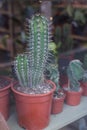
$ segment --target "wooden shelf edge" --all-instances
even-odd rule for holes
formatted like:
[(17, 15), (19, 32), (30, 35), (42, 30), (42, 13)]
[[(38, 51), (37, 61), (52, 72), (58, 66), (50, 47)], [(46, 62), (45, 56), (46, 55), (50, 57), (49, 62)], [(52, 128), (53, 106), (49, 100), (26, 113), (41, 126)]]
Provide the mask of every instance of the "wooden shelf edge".
[(70, 36), (74, 39), (85, 41), (87, 41), (87, 37), (83, 36), (73, 35)]
[(0, 10), (0, 14), (6, 15), (10, 15), (12, 14), (8, 11), (2, 10)]
[[(87, 9), (87, 4), (84, 5), (80, 4), (70, 4), (75, 8), (80, 8)], [(69, 4), (58, 4), (60, 5), (55, 5), (55, 7), (62, 8), (67, 6)]]
[(1, 63), (0, 64), (0, 68), (9, 67), (13, 65), (13, 61), (9, 61), (11, 62)]
[(0, 32), (5, 33), (9, 33), (9, 29), (7, 29), (0, 27)]

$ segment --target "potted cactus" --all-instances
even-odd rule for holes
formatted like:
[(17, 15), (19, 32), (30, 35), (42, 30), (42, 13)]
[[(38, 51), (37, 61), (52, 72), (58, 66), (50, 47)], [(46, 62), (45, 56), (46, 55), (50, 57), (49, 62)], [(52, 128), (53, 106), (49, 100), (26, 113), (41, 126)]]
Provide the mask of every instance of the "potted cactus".
[(51, 55), (52, 59), (47, 67), (47, 69), (46, 78), (47, 78), (55, 83), (56, 87), (56, 91), (55, 89), (53, 96), (52, 105), (51, 114), (57, 114), (63, 111), (63, 107), (65, 96), (63, 89), (60, 87), (59, 82), (59, 76), (60, 78), (58, 67), (58, 53), (57, 46), (54, 42), (50, 44), (49, 45), (49, 50), (52, 56)]
[(63, 107), (65, 96), (63, 89), (60, 87), (59, 82), (59, 76), (58, 65), (56, 64), (50, 64), (47, 68), (47, 69), (49, 73), (48, 74), (48, 78), (56, 84), (56, 90), (54, 92), (52, 103), (51, 115), (52, 114), (57, 114), (63, 111)]
[(83, 90), (83, 95), (86, 96), (87, 96), (87, 54), (85, 54), (83, 62), (84, 73), (81, 81), (81, 85)]
[(4, 117), (6, 121), (8, 119), (9, 115), (9, 102), (10, 98), (9, 100), (10, 94), (11, 80), (11, 79), (4, 76), (0, 76), (0, 111)]
[(48, 44), (50, 44), (51, 35), (50, 30), (51, 32), (51, 25), (47, 18), (44, 16), (39, 15), (41, 14), (36, 14), (30, 19), (32, 20), (27, 19), (26, 28), (26, 34), (28, 45), (27, 52), (24, 53), (17, 56), (14, 62), (14, 66), (15, 72), (17, 76), (19, 82), (15, 83), (12, 87), (12, 90), (14, 93), (16, 101), (16, 105), (18, 114), (18, 121), (20, 126), (25, 128), (29, 130), (40, 130), (48, 126), (50, 120), (51, 106), (52, 101), (53, 93), (56, 88), (56, 86), (52, 81), (48, 80), (46, 80), (44, 74), (47, 63), (48, 64), (47, 60), (48, 62), (49, 53)]
[(67, 68), (68, 81), (68, 85), (66, 86), (68, 86), (66, 90), (66, 103), (69, 105), (73, 105), (74, 106), (79, 104), (81, 99), (82, 91), (82, 90), (80, 86), (80, 82), (79, 81), (81, 80), (84, 73), (84, 68), (83, 70), (82, 63), (80, 62), (81, 61), (76, 59), (71, 61), (70, 62)]

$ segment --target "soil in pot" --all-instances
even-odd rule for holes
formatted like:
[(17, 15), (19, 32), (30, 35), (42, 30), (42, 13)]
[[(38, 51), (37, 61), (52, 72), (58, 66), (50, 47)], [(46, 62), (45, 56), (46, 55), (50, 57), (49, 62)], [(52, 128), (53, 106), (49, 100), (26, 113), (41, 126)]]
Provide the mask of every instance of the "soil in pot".
[(18, 122), (20, 126), (26, 128), (28, 130), (41, 130), (48, 126), (50, 119), (51, 108), (53, 93), (54, 92), (56, 88), (55, 84), (51, 81), (48, 81), (49, 84), (51, 84), (51, 90), (48, 92), (42, 93), (44, 94), (40, 93), (42, 94), (33, 94), (32, 90), (31, 93), (32, 94), (25, 93), (27, 92), (23, 93), (18, 91), (13, 87), (18, 84), (17, 83), (12, 86), (12, 90), (14, 93), (16, 101), (16, 105), (18, 117)]
[(64, 103), (65, 95), (63, 91), (58, 92), (57, 94), (55, 93), (54, 97), (53, 95), (52, 105), (51, 114), (57, 114), (62, 112), (63, 111), (63, 107)]
[(6, 120), (8, 119), (9, 115), (9, 91), (10, 93), (11, 82), (10, 78), (4, 77), (0, 77), (0, 111)]

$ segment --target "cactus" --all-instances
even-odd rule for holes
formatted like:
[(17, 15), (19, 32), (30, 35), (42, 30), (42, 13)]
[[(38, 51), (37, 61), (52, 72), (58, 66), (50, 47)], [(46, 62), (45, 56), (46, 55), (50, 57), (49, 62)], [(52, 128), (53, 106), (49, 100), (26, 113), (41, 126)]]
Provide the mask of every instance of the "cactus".
[(54, 40), (56, 44), (57, 48), (57, 49), (61, 47), (62, 43), (61, 40), (62, 36), (62, 32), (61, 27), (57, 26), (54, 33)]
[(51, 65), (47, 66), (47, 70), (49, 73), (48, 74), (48, 78), (53, 81), (56, 85), (56, 93), (58, 91), (60, 87), (59, 84), (59, 75), (58, 66), (55, 64), (49, 64)]
[(83, 64), (84, 74), (82, 78), (82, 82), (87, 82), (87, 54), (84, 55)]
[(69, 37), (69, 36), (71, 33), (71, 25), (70, 25), (66, 23), (66, 24), (63, 25), (63, 36), (64, 38)]
[(71, 25), (66, 23), (67, 24), (64, 24), (62, 28), (58, 26), (56, 28), (54, 34), (54, 40), (57, 46), (57, 51), (59, 48), (59, 51), (65, 51), (66, 49), (69, 50), (73, 48), (73, 40), (70, 36), (71, 32)]
[(20, 85), (24, 87), (29, 86), (29, 70), (30, 72), (29, 67), (29, 63), (28, 56), (25, 54), (20, 54), (15, 58), (14, 65), (15, 71), (20, 84)]
[[(70, 25), (66, 23), (65, 25), (64, 23), (63, 30), (63, 37), (62, 35), (63, 39), (63, 43), (64, 42), (66, 47), (68, 50), (72, 49), (73, 45), (73, 39), (70, 37), (71, 33), (71, 25)], [(64, 47), (64, 46), (63, 45), (63, 47)]]
[(85, 54), (83, 62), (84, 69), (87, 70), (87, 54)]
[(59, 44), (57, 43), (61, 41), (62, 32), (61, 31), (61, 27), (57, 26), (54, 33), (54, 39), (56, 44)]
[[(26, 31), (27, 43), (28, 44), (27, 51), (23, 56), (18, 56), (16, 59), (15, 65), (16, 69), (16, 74), (19, 76), (17, 76), (20, 81), (20, 82), (22, 86), (31, 87), (37, 87), (40, 83), (44, 81), (43, 74), (44, 76), (45, 66), (47, 65), (47, 61), (49, 53), (48, 45), (51, 41), (51, 28), (50, 26), (51, 24), (45, 16), (41, 16), (40, 14), (38, 14), (34, 15), (31, 19), (32, 20), (27, 19), (26, 26), (25, 26)], [(28, 81), (30, 83), (25, 83)], [(21, 59), (24, 58), (23, 60)], [(20, 69), (19, 67), (20, 65)], [(29, 86), (26, 86), (27, 85)]]
[(67, 69), (67, 73), (69, 81), (70, 82), (68, 87), (72, 90), (77, 91), (79, 90), (79, 86), (80, 86), (79, 80), (81, 80), (83, 76), (84, 72), (84, 70), (82, 66), (82, 62), (81, 64), (80, 60), (74, 60), (70, 61), (70, 62)]
[(87, 69), (86, 72), (85, 70), (82, 78), (82, 82), (87, 82)]

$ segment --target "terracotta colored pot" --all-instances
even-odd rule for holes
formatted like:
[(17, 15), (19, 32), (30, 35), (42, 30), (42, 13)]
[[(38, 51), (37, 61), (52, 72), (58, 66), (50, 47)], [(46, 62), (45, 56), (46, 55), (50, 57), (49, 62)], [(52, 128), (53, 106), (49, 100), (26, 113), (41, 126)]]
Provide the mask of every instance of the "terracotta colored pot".
[(65, 96), (65, 94), (63, 97), (59, 98), (53, 98), (52, 103), (52, 107), (51, 114), (57, 114), (62, 112), (63, 111), (63, 107)]
[(46, 127), (48, 126), (50, 118), (51, 108), (52, 100), (53, 96), (53, 92), (54, 92), (56, 88), (55, 84), (51, 81), (47, 81), (53, 86), (53, 88), (50, 92), (46, 94), (42, 94), (32, 95), (21, 93), (14, 89), (14, 86), (12, 86), (12, 90), (14, 93), (16, 101), (16, 105), (18, 117), (18, 121), (20, 126), (26, 128), (28, 130), (41, 130)]
[(83, 90), (83, 91), (82, 95), (85, 96), (87, 96), (87, 82), (81, 82), (81, 86)]
[(70, 91), (66, 90), (65, 94), (66, 92), (66, 99), (65, 99), (67, 104), (73, 106), (79, 105), (81, 100), (82, 92), (82, 88), (81, 90), (77, 92), (73, 91)]
[[(8, 119), (9, 115), (9, 95), (11, 84), (11, 82), (10, 83), (9, 85), (4, 87), (5, 88), (0, 89), (0, 111), (4, 117), (6, 121)], [(5, 77), (2, 77), (6, 80), (10, 80), (11, 81), (11, 80), (9, 78)]]

